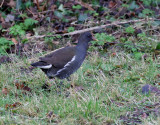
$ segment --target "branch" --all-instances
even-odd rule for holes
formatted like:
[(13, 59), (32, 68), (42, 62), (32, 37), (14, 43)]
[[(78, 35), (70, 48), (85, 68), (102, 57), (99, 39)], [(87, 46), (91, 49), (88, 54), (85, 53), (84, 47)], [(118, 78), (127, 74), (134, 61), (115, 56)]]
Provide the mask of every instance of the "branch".
[(49, 35), (35, 36), (29, 37), (26, 39), (36, 38), (51, 37), (59, 35), (64, 36), (68, 35), (72, 35), (79, 34), (84, 32), (91, 31), (98, 29), (106, 28), (108, 26), (120, 25), (130, 23), (145, 22), (153, 20), (158, 20), (160, 19), (151, 18), (147, 18), (149, 19), (146, 19), (132, 20), (120, 22), (118, 21), (112, 22), (112, 23), (99, 26), (97, 26), (85, 29), (79, 30), (73, 32), (62, 34)]
[(3, 0), (0, 6), (0, 8), (3, 6), (4, 0)]

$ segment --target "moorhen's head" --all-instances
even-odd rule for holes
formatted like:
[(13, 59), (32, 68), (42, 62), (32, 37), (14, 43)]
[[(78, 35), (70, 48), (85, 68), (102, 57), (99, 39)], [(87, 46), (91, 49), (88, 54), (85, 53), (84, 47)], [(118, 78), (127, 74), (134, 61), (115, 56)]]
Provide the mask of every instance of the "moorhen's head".
[(93, 40), (96, 40), (92, 33), (90, 32), (86, 32), (82, 34), (81, 34), (78, 41), (81, 42), (89, 42)]

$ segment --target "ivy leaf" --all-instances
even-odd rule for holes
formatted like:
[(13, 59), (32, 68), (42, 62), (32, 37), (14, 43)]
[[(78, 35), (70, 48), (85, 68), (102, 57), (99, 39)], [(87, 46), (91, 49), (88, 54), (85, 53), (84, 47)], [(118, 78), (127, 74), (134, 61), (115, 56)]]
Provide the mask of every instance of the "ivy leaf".
[(143, 55), (143, 53), (139, 52), (134, 52), (134, 55), (135, 59), (139, 60), (139, 58), (140, 60)]
[(134, 0), (131, 4), (130, 3), (129, 9), (134, 10), (134, 9), (138, 9), (139, 7)]
[(87, 14), (80, 14), (78, 18), (78, 21), (83, 22), (88, 18)]
[(62, 19), (63, 18), (63, 14), (62, 13), (58, 11), (54, 11), (54, 15), (60, 19)]
[(156, 47), (156, 50), (160, 50), (160, 43), (158, 43)]

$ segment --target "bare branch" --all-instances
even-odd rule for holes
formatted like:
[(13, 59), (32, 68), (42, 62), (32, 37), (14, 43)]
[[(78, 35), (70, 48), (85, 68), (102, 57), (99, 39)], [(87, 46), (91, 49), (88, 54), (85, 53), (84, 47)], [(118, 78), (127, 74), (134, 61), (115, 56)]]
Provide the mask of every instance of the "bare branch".
[(3, 0), (0, 6), (0, 8), (3, 6), (4, 0)]
[(51, 37), (59, 35), (64, 36), (68, 35), (72, 35), (79, 34), (84, 32), (91, 31), (98, 29), (106, 28), (108, 26), (120, 25), (130, 23), (144, 22), (147, 23), (149, 21), (153, 20), (153, 21), (158, 19), (152, 18), (148, 18), (146, 19), (133, 20), (118, 22), (120, 21), (116, 21), (109, 24), (102, 25), (89, 28), (75, 31), (73, 32), (62, 34), (49, 35), (35, 36), (29, 37), (28, 39), (36, 38)]

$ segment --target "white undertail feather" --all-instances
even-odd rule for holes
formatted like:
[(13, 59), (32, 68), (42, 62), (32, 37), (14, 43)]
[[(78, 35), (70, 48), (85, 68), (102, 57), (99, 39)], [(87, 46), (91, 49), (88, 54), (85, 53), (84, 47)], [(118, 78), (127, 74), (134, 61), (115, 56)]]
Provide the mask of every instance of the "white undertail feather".
[(41, 66), (37, 66), (38, 68), (47, 69), (51, 68), (52, 66), (52, 64), (48, 64), (50, 65)]
[(62, 69), (58, 70), (56, 74), (55, 75), (55, 76), (59, 74), (61, 71), (65, 70), (66, 67), (70, 65), (70, 63), (71, 63), (75, 60), (76, 56), (72, 56), (74, 57), (71, 59), (72, 60), (68, 62)]

